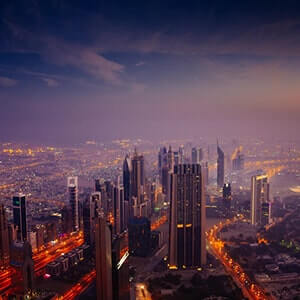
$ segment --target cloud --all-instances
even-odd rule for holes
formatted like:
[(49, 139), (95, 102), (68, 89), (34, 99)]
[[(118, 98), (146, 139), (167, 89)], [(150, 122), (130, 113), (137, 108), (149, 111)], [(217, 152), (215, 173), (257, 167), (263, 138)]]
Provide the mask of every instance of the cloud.
[(17, 80), (12, 79), (5, 77), (0, 77), (0, 86), (3, 87), (12, 87), (16, 85), (17, 84)]
[(145, 65), (145, 62), (143, 61), (141, 61), (135, 64), (136, 67), (137, 65), (137, 67)]
[(55, 87), (59, 86), (59, 82), (57, 80), (50, 78), (42, 78), (42, 80), (46, 83), (48, 87)]

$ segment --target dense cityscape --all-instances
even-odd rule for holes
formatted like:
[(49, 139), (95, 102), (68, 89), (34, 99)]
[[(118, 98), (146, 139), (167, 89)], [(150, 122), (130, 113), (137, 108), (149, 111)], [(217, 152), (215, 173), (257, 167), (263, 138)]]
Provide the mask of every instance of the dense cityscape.
[(300, 34), (300, 0), (216, 0), (210, 1), (188, 0), (139, 1), (55, 0), (1, 0), (0, 6), (0, 300), (287, 300), (300, 300)]
[[(300, 146), (295, 143), (231, 140), (220, 141), (216, 144), (201, 140), (196, 145), (194, 141), (166, 141), (160, 145), (147, 141), (126, 139), (105, 144), (89, 141), (75, 148), (35, 147), (14, 143), (2, 143), (1, 148), (1, 204), (0, 208), (1, 240), (1, 295), (4, 299), (14, 297), (24, 297), (28, 299), (71, 299), (85, 297), (101, 299), (180, 299), (186, 292), (193, 300), (199, 297), (224, 296), (230, 299), (290, 299), (300, 294), (299, 283), (300, 264), (299, 260), (298, 219)], [(217, 281), (221, 286), (217, 289), (213, 288)]]

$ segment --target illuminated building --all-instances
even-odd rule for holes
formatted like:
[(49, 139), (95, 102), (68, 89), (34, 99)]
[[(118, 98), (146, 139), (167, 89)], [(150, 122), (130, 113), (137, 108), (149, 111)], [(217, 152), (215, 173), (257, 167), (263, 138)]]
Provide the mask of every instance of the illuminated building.
[(83, 205), (83, 217), (84, 233), (84, 237), (85, 243), (91, 246), (94, 246), (95, 242), (95, 223), (101, 208), (101, 193), (99, 192), (93, 192), (85, 201)]
[(258, 175), (256, 176), (252, 176), (251, 181), (251, 224), (257, 226), (264, 226), (268, 224), (270, 219), (270, 211), (269, 190), (269, 186), (268, 179), (267, 175)]
[(5, 208), (3, 204), (0, 204), (0, 268), (4, 266), (4, 267), (8, 265), (9, 261), (9, 236), (8, 225), (6, 215)]
[(230, 211), (232, 199), (231, 191), (231, 187), (230, 183), (226, 183), (225, 185), (224, 183), (223, 190), (223, 203), (225, 210)]
[(131, 187), (131, 197), (134, 197), (136, 200), (136, 205), (138, 206), (142, 203), (143, 199), (142, 200), (143, 195), (144, 181), (144, 158), (142, 155), (138, 155), (138, 154), (135, 148), (135, 152), (133, 157), (131, 161), (132, 171), (131, 176), (132, 174)]
[(145, 257), (150, 253), (151, 247), (151, 226), (150, 221), (148, 218), (142, 217), (136, 217), (129, 220), (128, 232), (129, 236), (129, 251), (131, 255), (136, 256)]
[(78, 177), (68, 177), (68, 181), (67, 184), (68, 188), (69, 202), (71, 210), (72, 222), (72, 231), (77, 231), (79, 230), (79, 226), (78, 199)]
[(169, 243), (169, 265), (170, 269), (198, 268), (206, 263), (205, 221), (206, 223), (205, 210), (204, 183), (200, 164), (183, 164), (174, 167), (174, 174), (171, 174), (170, 224)]
[(129, 255), (128, 248), (128, 233), (124, 231), (121, 235), (114, 236), (112, 244), (112, 276), (113, 296), (113, 300), (129, 300), (130, 298), (129, 272), (129, 266), (128, 259)]
[(225, 165), (224, 157), (224, 153), (221, 148), (217, 144), (217, 152), (218, 156), (217, 161), (217, 183), (218, 187), (223, 187), (224, 183), (224, 163)]
[(97, 300), (113, 300), (112, 273), (112, 251), (111, 244), (112, 242), (111, 231), (107, 223), (105, 218), (99, 217), (96, 221), (96, 229), (95, 233), (96, 237), (95, 239), (96, 243), (96, 280), (97, 296)]
[(202, 168), (203, 176), (204, 180), (204, 184), (206, 188), (207, 187), (209, 183), (209, 171), (208, 162), (205, 162), (205, 163)]
[(17, 194), (19, 195), (13, 196), (13, 219), (14, 225), (17, 229), (17, 240), (21, 241), (25, 241), (27, 238), (27, 223), (26, 206), (26, 202), (25, 195), (21, 194)]

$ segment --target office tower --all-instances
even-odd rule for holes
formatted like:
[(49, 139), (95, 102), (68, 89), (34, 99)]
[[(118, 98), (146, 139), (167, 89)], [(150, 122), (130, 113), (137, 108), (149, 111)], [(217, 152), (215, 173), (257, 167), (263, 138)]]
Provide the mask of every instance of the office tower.
[(128, 232), (123, 232), (123, 233), (114, 237), (112, 243), (112, 276), (113, 296), (113, 300), (130, 300), (130, 294), (129, 273), (129, 264), (128, 259), (129, 255), (128, 248)]
[(95, 192), (85, 199), (83, 206), (83, 217), (84, 233), (84, 237), (85, 243), (91, 246), (92, 248), (95, 244), (95, 223), (98, 216), (101, 210), (101, 193), (99, 192)]
[(5, 208), (3, 204), (0, 204), (0, 266), (1, 266), (5, 267), (8, 265), (9, 261), (9, 236), (8, 225), (6, 215)]
[(145, 200), (143, 199), (144, 193), (144, 158), (142, 155), (138, 155), (138, 154), (135, 148), (135, 152), (131, 162), (132, 168), (132, 172), (131, 191), (132, 203), (134, 207), (133, 212), (133, 216), (136, 216), (135, 211), (138, 211), (139, 209), (140, 204)]
[(205, 163), (202, 169), (203, 172), (204, 184), (205, 187), (206, 189), (209, 183), (209, 169), (208, 162), (205, 162)]
[(49, 223), (47, 223), (46, 226), (46, 242), (50, 242), (56, 240), (57, 238), (57, 224), (53, 222)]
[(167, 155), (167, 166), (169, 170), (173, 170), (174, 166), (174, 154), (170, 145), (169, 148)]
[[(131, 191), (131, 184), (132, 174), (131, 176), (132, 170), (131, 161), (128, 155), (127, 154), (123, 163), (123, 180), (124, 198), (124, 202), (125, 200), (124, 206), (129, 210), (129, 205), (130, 207), (132, 206)], [(130, 213), (128, 210), (128, 214), (130, 214)], [(127, 227), (127, 222), (126, 225)]]
[(244, 156), (239, 149), (236, 154), (233, 158), (232, 163), (232, 167), (233, 171), (239, 171), (244, 169)]
[(28, 232), (28, 239), (32, 249), (34, 252), (37, 248), (37, 236), (35, 231), (32, 231)]
[(224, 153), (221, 148), (217, 144), (217, 152), (218, 156), (217, 161), (217, 183), (218, 187), (223, 187), (224, 183), (224, 164), (225, 162), (224, 157)]
[[(37, 249), (41, 249), (42, 246), (44, 246), (45, 238), (45, 226), (42, 224), (38, 224), (40, 225), (36, 225), (34, 231), (35, 229), (36, 235), (36, 241), (37, 239), (36, 243)], [(67, 231), (63, 231), (64, 233)]]
[(78, 177), (68, 177), (67, 187), (68, 187), (69, 202), (71, 210), (72, 222), (72, 231), (78, 231), (79, 229), (79, 222), (78, 203)]
[(27, 238), (27, 223), (26, 206), (26, 202), (25, 195), (21, 194), (17, 194), (19, 195), (13, 196), (13, 221), (16, 228), (17, 226), (17, 239), (20, 241), (25, 241)]
[(224, 183), (223, 190), (223, 205), (226, 211), (229, 212), (231, 207), (232, 198), (231, 191), (231, 187), (230, 183), (226, 183), (225, 185)]
[(178, 164), (184, 164), (185, 160), (184, 153), (184, 147), (182, 144), (179, 148), (178, 157), (179, 155)]
[(151, 226), (150, 221), (148, 218), (142, 217), (135, 217), (131, 219), (130, 218), (128, 227), (129, 243), (129, 251), (131, 255), (136, 256), (145, 257), (150, 253), (151, 235)]
[(96, 240), (96, 280), (97, 296), (97, 300), (113, 300), (112, 273), (112, 253), (111, 244), (112, 242), (111, 231), (104, 217), (99, 217), (96, 221), (96, 229), (95, 233), (96, 237), (95, 242)]
[(72, 219), (72, 215), (71, 210), (69, 206), (64, 206), (62, 210), (62, 231), (67, 234), (71, 233), (73, 229), (72, 225), (73, 223)]
[[(32, 291), (34, 284), (34, 266), (32, 258), (32, 250), (31, 246), (29, 242), (25, 240), (25, 241), (14, 241), (11, 248), (10, 263), (14, 268), (15, 272), (12, 277), (12, 285), (14, 286), (14, 290), (18, 291), (18, 296), (23, 295), (29, 291)], [(24, 299), (18, 297), (16, 299)]]
[(167, 151), (166, 147), (162, 147), (164, 148), (160, 148), (158, 156), (158, 169), (160, 177), (161, 180), (161, 175), (162, 169), (165, 165), (166, 167), (167, 161)]
[(174, 165), (178, 165), (179, 163), (179, 153), (180, 152), (176, 151), (174, 153)]
[(191, 156), (192, 162), (192, 164), (198, 164), (202, 161), (203, 157), (203, 152), (201, 148), (194, 148), (196, 147), (192, 148)]
[(258, 175), (256, 176), (252, 176), (251, 181), (251, 224), (257, 226), (261, 227), (267, 225), (270, 219), (270, 209), (269, 190), (269, 186), (268, 179), (267, 175)]
[(172, 269), (198, 268), (206, 263), (205, 225), (206, 221), (205, 212), (205, 206), (204, 183), (200, 164), (184, 164), (175, 166), (173, 175), (171, 174), (170, 224), (169, 245), (169, 268)]

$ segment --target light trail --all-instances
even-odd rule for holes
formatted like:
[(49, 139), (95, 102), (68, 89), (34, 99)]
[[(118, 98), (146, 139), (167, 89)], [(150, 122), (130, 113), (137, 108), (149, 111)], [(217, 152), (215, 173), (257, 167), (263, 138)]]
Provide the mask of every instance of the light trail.
[(216, 225), (206, 233), (207, 235), (208, 242), (213, 253), (221, 262), (224, 266), (227, 272), (241, 288), (243, 292), (244, 296), (252, 300), (269, 300), (273, 298), (267, 296), (265, 292), (260, 286), (255, 283), (251, 281), (247, 274), (243, 271), (242, 267), (229, 256), (227, 252), (225, 252), (224, 246), (224, 242), (217, 237), (217, 235), (224, 226), (227, 226), (239, 220), (238, 218), (235, 218), (231, 220), (228, 219), (225, 223), (220, 222), (219, 225)]

